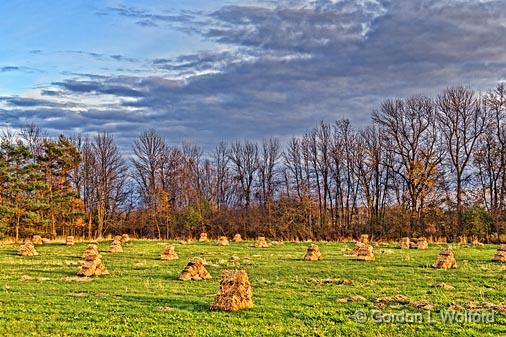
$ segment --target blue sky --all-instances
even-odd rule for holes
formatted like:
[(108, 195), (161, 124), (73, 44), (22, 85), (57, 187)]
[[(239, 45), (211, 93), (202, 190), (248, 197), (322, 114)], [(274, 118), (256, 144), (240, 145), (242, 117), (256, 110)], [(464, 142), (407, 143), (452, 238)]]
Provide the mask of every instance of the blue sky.
[(128, 151), (133, 138), (146, 128), (157, 128), (172, 144), (191, 139), (209, 149), (223, 139), (278, 137), (282, 139), (302, 133), (322, 120), (331, 121), (347, 116), (357, 128), (370, 122), (370, 113), (386, 98), (422, 94), (434, 96), (443, 88), (453, 85), (466, 85), (483, 91), (506, 79), (506, 1), (346, 0), (167, 1), (29, 0), (2, 0), (0, 5), (0, 127), (18, 128), (33, 121), (54, 134), (93, 134), (100, 130), (113, 133), (124, 150)]

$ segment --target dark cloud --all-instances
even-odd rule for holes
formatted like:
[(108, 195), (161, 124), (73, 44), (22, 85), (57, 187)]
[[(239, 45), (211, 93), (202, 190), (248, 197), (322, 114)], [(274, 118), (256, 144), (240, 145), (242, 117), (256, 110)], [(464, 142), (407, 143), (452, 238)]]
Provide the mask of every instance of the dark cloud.
[(0, 72), (7, 72), (16, 71), (20, 70), (20, 67), (16, 66), (5, 66), (0, 68)]
[(111, 7), (105, 12), (100, 12), (99, 15), (104, 15), (113, 14), (129, 18), (136, 20), (135, 23), (144, 27), (158, 27), (159, 23), (174, 24), (181, 24), (194, 23), (196, 12), (186, 11), (182, 11), (176, 14), (171, 14), (168, 10), (164, 13), (153, 13), (147, 10), (125, 6), (120, 6), (116, 7)]
[(71, 103), (60, 103), (44, 100), (42, 99), (28, 98), (16, 96), (10, 96), (8, 97), (0, 97), (0, 102), (3, 102), (9, 106), (18, 107), (53, 107), (70, 106), (75, 105)]
[(0, 73), (15, 72), (23, 72), (27, 73), (42, 72), (41, 70), (30, 67), (22, 66), (4, 66), (0, 67)]
[(117, 60), (115, 61), (126, 62), (138, 62), (139, 60), (135, 58), (126, 57), (122, 55), (117, 54), (115, 55), (108, 56), (112, 59)]
[[(252, 6), (225, 6), (210, 13), (158, 13), (127, 7), (117, 7), (110, 12), (159, 29), (167, 29), (166, 23), (216, 43), (216, 48), (170, 58), (160, 58), (149, 61), (152, 75), (119, 76), (115, 74), (73, 74), (42, 92), (49, 100), (84, 95), (116, 97), (116, 103), (104, 102), (76, 112), (68, 107), (59, 106), (51, 113), (46, 102), (24, 101), (18, 97), (2, 99), (7, 106), (0, 113), (9, 113), (8, 121), (15, 124), (30, 117), (30, 112), (44, 126), (66, 130), (82, 129), (86, 131), (105, 130), (117, 133), (125, 147), (141, 129), (154, 127), (174, 142), (189, 138), (210, 147), (222, 139), (244, 138), (283, 137), (301, 133), (321, 120), (329, 121), (348, 116), (357, 127), (369, 123), (370, 113), (384, 98), (421, 94), (433, 95), (443, 88), (452, 85), (469, 85), (479, 90), (488, 88), (506, 78), (506, 3), (502, 1), (400, 1), (335, 1), (325, 0), (307, 1), (262, 1)], [(103, 56), (119, 61), (127, 60), (121, 55)]]
[(90, 93), (95, 94), (103, 94), (119, 96), (138, 97), (142, 96), (142, 93), (133, 87), (123, 84), (121, 78), (117, 80), (100, 81), (94, 80), (87, 81), (70, 79), (62, 82), (54, 82), (53, 85), (57, 86), (69, 92), (81, 94), (86, 94)]
[(226, 6), (210, 15), (215, 20), (214, 26), (206, 28), (204, 35), (219, 42), (276, 50), (291, 50), (301, 52), (310, 52), (321, 49), (338, 51), (340, 49), (349, 47), (352, 43), (363, 40), (373, 20), (383, 12), (383, 7), (377, 3), (369, 2), (343, 1), (337, 4), (325, 6), (317, 4), (312, 8), (305, 7), (293, 8), (277, 7), (273, 9), (269, 8), (237, 6)]

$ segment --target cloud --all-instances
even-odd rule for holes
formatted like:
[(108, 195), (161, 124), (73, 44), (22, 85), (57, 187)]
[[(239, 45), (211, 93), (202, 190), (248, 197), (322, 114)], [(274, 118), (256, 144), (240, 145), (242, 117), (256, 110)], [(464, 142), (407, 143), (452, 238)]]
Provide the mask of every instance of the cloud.
[(123, 6), (110, 7), (105, 11), (100, 11), (98, 15), (107, 15), (111, 14), (134, 19), (136, 24), (145, 27), (159, 27), (160, 23), (176, 25), (181, 24), (195, 23), (195, 19), (198, 14), (197, 12), (187, 11), (181, 11), (176, 14), (171, 13), (169, 10), (162, 13), (153, 13), (147, 10), (121, 5)]
[(212, 26), (208, 28), (202, 33), (207, 37), (223, 43), (277, 50), (290, 50), (300, 52), (313, 52), (321, 49), (338, 51), (364, 39), (369, 31), (374, 19), (384, 14), (385, 10), (380, 4), (374, 1), (344, 1), (336, 3), (319, 1), (312, 7), (299, 7), (295, 8), (279, 7), (273, 8), (238, 6), (226, 6), (214, 12), (210, 15), (214, 21)]
[[(363, 126), (370, 122), (370, 113), (385, 98), (420, 94), (434, 95), (441, 89), (451, 85), (469, 85), (477, 89), (487, 89), (506, 77), (506, 3), (502, 1), (426, 1), (408, 0), (375, 1), (287, 0), (283, 1), (259, 1), (251, 5), (227, 5), (208, 13), (186, 12), (154, 12), (147, 9), (120, 7), (110, 9), (107, 15), (117, 15), (150, 29), (179, 29), (198, 36), (215, 47), (172, 57), (160, 57), (145, 62), (151, 73), (142, 72), (127, 76), (110, 73), (90, 74), (68, 73), (68, 77), (53, 83), (42, 91), (42, 101), (23, 100), (19, 97), (3, 98), (4, 106), (0, 114), (9, 114), (7, 119), (13, 126), (31, 117), (48, 127), (88, 132), (106, 130), (117, 134), (124, 149), (128, 149), (132, 138), (144, 128), (157, 128), (173, 143), (190, 138), (210, 148), (222, 139), (247, 138), (259, 139), (270, 136), (286, 137), (302, 133), (322, 120), (330, 121), (347, 116), (357, 126)], [(96, 57), (131, 62), (124, 56), (97, 53)], [(49, 109), (51, 101), (57, 104), (54, 110)], [(64, 105), (79, 101), (78, 106)], [(82, 105), (84, 99), (92, 103)]]
[(10, 65), (8, 66), (4, 66), (0, 67), (0, 73), (17, 72), (31, 73), (42, 72), (41, 70), (35, 68), (23, 66), (14, 66)]
[(62, 82), (54, 82), (52, 84), (66, 91), (74, 93), (83, 94), (93, 93), (94, 94), (104, 94), (118, 96), (139, 97), (143, 94), (137, 90), (132, 86), (122, 84), (121, 77), (117, 79), (108, 79), (107, 81), (95, 80), (89, 80), (89, 81), (69, 79)]

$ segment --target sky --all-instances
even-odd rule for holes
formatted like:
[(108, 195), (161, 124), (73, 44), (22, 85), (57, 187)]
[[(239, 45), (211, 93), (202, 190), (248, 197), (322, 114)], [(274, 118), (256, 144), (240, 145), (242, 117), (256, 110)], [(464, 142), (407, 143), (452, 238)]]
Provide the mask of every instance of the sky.
[(133, 141), (142, 131), (153, 128), (165, 136), (170, 145), (189, 140), (211, 150), (220, 140), (279, 138), (283, 141), (294, 135), (300, 135), (320, 122), (348, 118), (357, 129), (369, 124), (371, 112), (385, 99), (419, 94), (434, 96), (449, 86), (461, 85), (487, 91), (506, 79), (506, 0), (466, 0), (437, 1), (425, 0), (234, 0), (226, 1), (204, 0), (71, 0), (1, 0), (0, 6), (0, 128), (18, 128), (33, 122), (53, 135), (94, 134), (104, 131), (114, 135), (122, 150), (128, 152)]

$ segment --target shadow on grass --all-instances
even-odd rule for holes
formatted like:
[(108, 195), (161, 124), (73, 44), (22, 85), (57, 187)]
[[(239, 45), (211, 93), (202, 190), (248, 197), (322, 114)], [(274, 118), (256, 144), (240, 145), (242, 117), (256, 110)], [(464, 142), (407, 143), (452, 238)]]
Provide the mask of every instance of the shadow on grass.
[(31, 275), (35, 274), (42, 275), (46, 274), (52, 276), (52, 278), (58, 279), (63, 278), (69, 276), (76, 276), (77, 272), (70, 274), (66, 271), (62, 270), (56, 271), (53, 269), (48, 270), (40, 269), (24, 269), (23, 272), (27, 274)]
[[(1, 250), (0, 255), (11, 256), (18, 256), (22, 257), (19, 254), (18, 250), (17, 249), (15, 250), (8, 250), (2, 251)], [(23, 257), (26, 258), (31, 258), (29, 257)]]
[(169, 307), (175, 309), (188, 311), (193, 312), (210, 312), (209, 303), (202, 301), (197, 301), (177, 299), (172, 299), (152, 297), (143, 296), (127, 295), (120, 295), (121, 299), (131, 302), (152, 306), (156, 309), (158, 307)]

